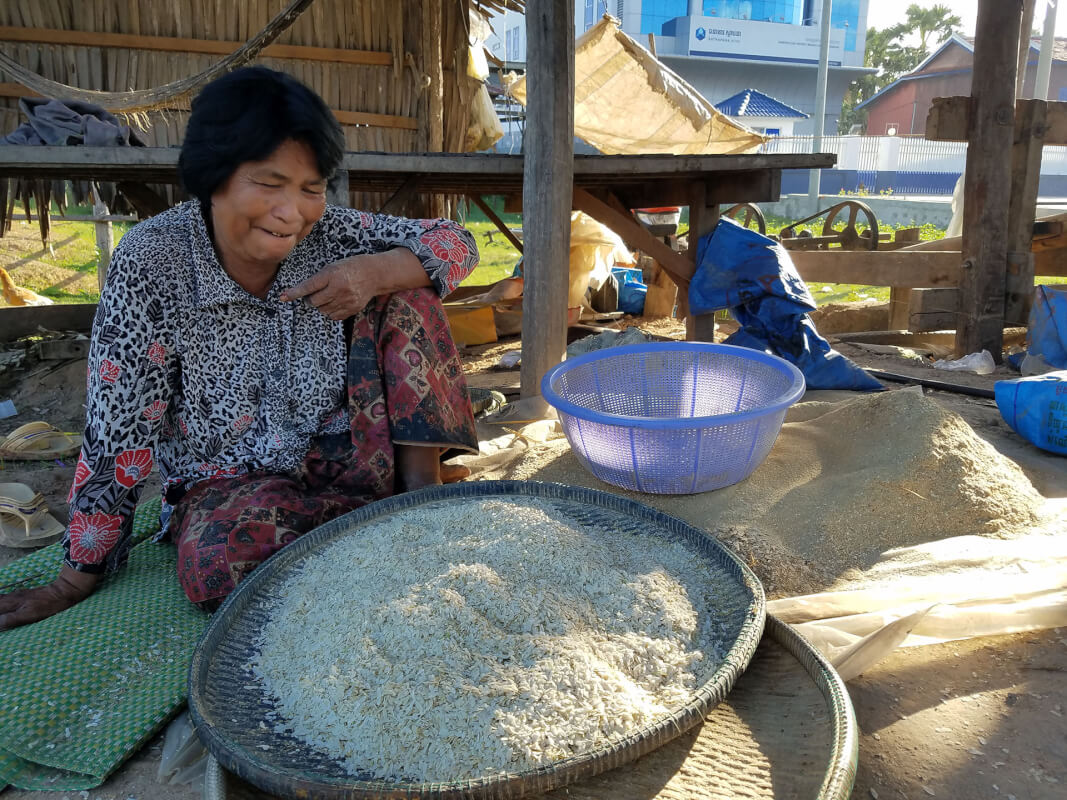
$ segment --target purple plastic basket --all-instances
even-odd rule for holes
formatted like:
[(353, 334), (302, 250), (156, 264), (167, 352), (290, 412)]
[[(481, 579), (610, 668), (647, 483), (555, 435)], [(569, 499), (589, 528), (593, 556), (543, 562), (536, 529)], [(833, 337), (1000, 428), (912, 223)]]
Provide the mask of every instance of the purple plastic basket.
[(699, 493), (734, 484), (746, 478), (764, 459), (778, 436), (787, 409), (802, 396), (805, 386), (803, 375), (794, 365), (778, 357), (750, 349), (727, 345), (670, 341), (609, 348), (567, 360), (550, 370), (541, 381), (542, 397), (558, 411), (567, 439), (583, 465), (602, 481), (634, 491), (663, 494)]

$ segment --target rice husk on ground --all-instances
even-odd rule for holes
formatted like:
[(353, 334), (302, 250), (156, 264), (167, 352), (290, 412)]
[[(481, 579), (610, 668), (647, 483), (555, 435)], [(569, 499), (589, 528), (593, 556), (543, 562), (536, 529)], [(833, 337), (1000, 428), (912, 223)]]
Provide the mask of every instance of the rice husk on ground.
[(530, 479), (588, 486), (627, 495), (709, 530), (751, 564), (772, 597), (823, 591), (854, 578), (890, 550), (956, 536), (973, 534), (1003, 538), (1027, 532), (1039, 522), (1042, 499), (1020, 468), (977, 435), (962, 418), (913, 389), (859, 396), (845, 403), (808, 402), (795, 406), (768, 458), (747, 480), (725, 489), (696, 495), (671, 496), (629, 493), (601, 483), (582, 467), (563, 438), (524, 447), (521, 458), (480, 471), (473, 463), (478, 479)]

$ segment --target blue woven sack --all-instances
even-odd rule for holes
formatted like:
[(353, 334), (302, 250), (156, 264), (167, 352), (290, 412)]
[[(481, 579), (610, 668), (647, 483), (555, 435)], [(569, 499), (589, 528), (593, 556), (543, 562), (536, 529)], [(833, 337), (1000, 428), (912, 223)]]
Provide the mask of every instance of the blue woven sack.
[(1045, 450), (1067, 456), (1067, 370), (1036, 376), (997, 382), (994, 387), (997, 406), (1005, 422), (1014, 430), (1030, 442)]
[(1061, 369), (1067, 369), (1067, 286), (1040, 285), (1035, 287), (1035, 296), (1029, 319), (1029, 335), (1028, 354), (1035, 356), (1041, 356), (1048, 365)]

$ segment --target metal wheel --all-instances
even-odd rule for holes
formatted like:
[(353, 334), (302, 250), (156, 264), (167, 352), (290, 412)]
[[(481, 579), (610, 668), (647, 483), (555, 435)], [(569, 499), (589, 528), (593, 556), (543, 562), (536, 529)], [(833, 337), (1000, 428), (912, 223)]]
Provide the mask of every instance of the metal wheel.
[[(877, 250), (879, 237), (877, 221), (873, 210), (861, 201), (847, 200), (833, 206), (825, 212), (826, 216), (822, 231), (822, 236), (836, 236), (841, 250)], [(861, 213), (866, 219), (866, 228), (861, 231), (857, 228), (857, 218)]]
[(756, 229), (761, 235), (766, 235), (766, 222), (763, 214), (759, 207), (751, 203), (741, 203), (733, 206), (725, 211), (723, 215), (735, 220), (741, 224), (744, 228), (752, 228), (751, 222), (755, 221), (756, 225)]

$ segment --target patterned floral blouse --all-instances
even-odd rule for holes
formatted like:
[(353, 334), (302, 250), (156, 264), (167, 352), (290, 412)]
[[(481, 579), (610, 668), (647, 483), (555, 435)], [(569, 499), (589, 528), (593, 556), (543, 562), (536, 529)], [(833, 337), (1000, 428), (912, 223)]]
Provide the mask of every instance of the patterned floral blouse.
[[(87, 374), (87, 425), (69, 499), (71, 516), (64, 542), (67, 565), (92, 574), (115, 570), (125, 559), (135, 506), (143, 484), (157, 461), (164, 491), (213, 477), (242, 474), (252, 470), (289, 471), (300, 464), (314, 435), (348, 429), (345, 395), (346, 346), (342, 323), (330, 320), (304, 300), (281, 303), (280, 291), (303, 281), (332, 262), (357, 254), (380, 252), (398, 246), (410, 249), (421, 261), (438, 293), (446, 296), (473, 270), (479, 258), (470, 233), (449, 220), (410, 220), (332, 206), (283, 262), (265, 300), (250, 294), (229, 277), (218, 262), (198, 201), (188, 201), (136, 226), (124, 235), (113, 255), (94, 323)], [(171, 509), (164, 502), (163, 529)]]

